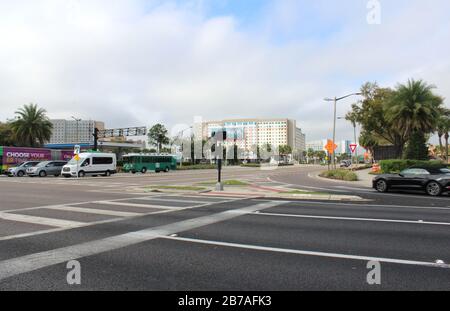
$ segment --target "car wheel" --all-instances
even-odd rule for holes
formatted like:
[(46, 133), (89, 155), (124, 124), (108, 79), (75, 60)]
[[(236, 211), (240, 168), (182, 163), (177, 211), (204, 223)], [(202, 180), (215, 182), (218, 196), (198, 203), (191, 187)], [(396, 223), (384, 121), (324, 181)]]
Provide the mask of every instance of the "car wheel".
[(147, 172), (147, 168), (143, 167), (145, 168), (142, 168), (141, 172), (142, 174), (146, 174)]
[(17, 177), (23, 177), (24, 176), (24, 172), (23, 171), (19, 171), (18, 173), (17, 171)]
[(440, 184), (436, 182), (432, 181), (433, 182), (428, 183), (426, 187), (426, 191), (428, 195), (433, 196), (440, 196), (442, 192), (442, 188)]
[(78, 177), (82, 178), (85, 177), (85, 172), (84, 171), (80, 171), (78, 174)]
[(46, 177), (47, 175), (48, 174), (44, 171), (40, 171), (39, 173), (39, 177)]
[(381, 193), (386, 193), (388, 190), (388, 185), (386, 181), (387, 180), (381, 179), (376, 182), (376, 190)]

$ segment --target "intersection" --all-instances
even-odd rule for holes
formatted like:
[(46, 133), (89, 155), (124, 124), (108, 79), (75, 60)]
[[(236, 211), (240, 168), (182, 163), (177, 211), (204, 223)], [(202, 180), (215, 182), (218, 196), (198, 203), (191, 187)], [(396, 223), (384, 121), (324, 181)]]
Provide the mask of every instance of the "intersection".
[[(450, 222), (450, 206), (448, 197), (432, 198), (419, 194), (392, 193), (381, 195), (366, 187), (331, 182), (313, 178), (319, 167), (292, 167), (268, 171), (246, 168), (231, 168), (224, 171), (225, 178), (244, 180), (260, 186), (276, 186), (361, 196), (362, 201), (288, 199), (248, 196), (224, 196), (208, 193), (164, 193), (139, 191), (142, 187), (154, 184), (184, 185), (214, 180), (215, 171), (175, 172), (169, 174), (129, 175), (68, 180), (56, 178), (34, 179), (15, 179), (1, 178), (0, 229), (0, 290), (298, 290), (385, 290), (450, 289), (450, 250), (448, 246)], [(65, 277), (69, 271), (65, 265), (72, 260), (79, 261), (81, 268), (81, 285), (69, 285)], [(368, 285), (368, 262), (379, 262), (381, 266), (381, 285)]]

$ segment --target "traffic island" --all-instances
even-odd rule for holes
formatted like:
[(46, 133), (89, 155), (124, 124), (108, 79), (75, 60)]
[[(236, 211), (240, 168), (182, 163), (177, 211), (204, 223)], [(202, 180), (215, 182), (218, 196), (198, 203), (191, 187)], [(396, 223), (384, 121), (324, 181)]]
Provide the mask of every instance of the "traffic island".
[(324, 192), (315, 192), (304, 190), (293, 189), (280, 186), (272, 187), (255, 184), (243, 181), (223, 181), (224, 187), (223, 191), (216, 191), (216, 183), (205, 183), (190, 185), (178, 185), (174, 186), (160, 185), (154, 185), (133, 189), (133, 192), (140, 191), (144, 193), (175, 193), (179, 195), (192, 195), (213, 196), (252, 198), (276, 199), (299, 200), (314, 200), (337, 201), (368, 201), (357, 196), (349, 195), (343, 195)]

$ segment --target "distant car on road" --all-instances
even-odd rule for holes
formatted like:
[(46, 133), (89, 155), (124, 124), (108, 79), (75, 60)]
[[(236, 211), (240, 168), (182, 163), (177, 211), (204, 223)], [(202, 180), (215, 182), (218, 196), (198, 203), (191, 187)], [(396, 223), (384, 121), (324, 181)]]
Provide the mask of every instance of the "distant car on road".
[(342, 168), (346, 168), (351, 166), (352, 164), (353, 163), (349, 160), (344, 160), (340, 162), (340, 167)]
[(377, 176), (373, 180), (373, 188), (382, 193), (397, 189), (425, 191), (429, 196), (440, 196), (442, 193), (450, 191), (450, 169), (443, 167), (413, 167), (403, 171), (399, 174), (386, 174)]
[(68, 162), (64, 161), (43, 161), (45, 162), (41, 162), (35, 166), (27, 168), (26, 172), (28, 176), (33, 177), (37, 176), (41, 177), (45, 177), (49, 175), (58, 176), (62, 175), (61, 174), (62, 167)]
[(24, 162), (19, 165), (15, 167), (11, 167), (7, 170), (6, 174), (10, 177), (14, 177), (14, 176), (18, 177), (22, 177), (26, 175), (26, 172), (27, 168), (33, 167), (40, 163), (39, 161), (26, 161), (28, 162)]

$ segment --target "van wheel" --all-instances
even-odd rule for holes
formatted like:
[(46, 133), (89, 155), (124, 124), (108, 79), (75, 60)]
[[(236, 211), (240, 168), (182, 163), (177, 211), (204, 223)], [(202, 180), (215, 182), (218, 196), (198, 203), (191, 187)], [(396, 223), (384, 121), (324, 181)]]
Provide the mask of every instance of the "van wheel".
[(144, 174), (146, 174), (147, 170), (148, 169), (144, 167), (144, 168), (141, 169), (141, 173)]
[(17, 171), (17, 177), (23, 177), (24, 176), (24, 172), (23, 171), (19, 171), (18, 173)]
[(107, 177), (111, 176), (111, 172), (110, 171), (106, 171), (104, 175), (106, 177)]
[(78, 174), (78, 177), (82, 178), (86, 176), (84, 171), (80, 171)]
[(46, 177), (47, 175), (48, 174), (44, 171), (40, 171), (39, 173), (39, 177)]

